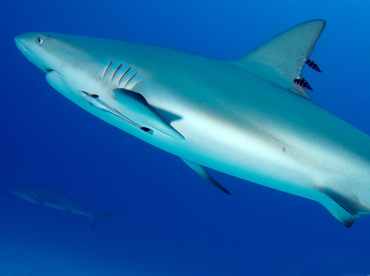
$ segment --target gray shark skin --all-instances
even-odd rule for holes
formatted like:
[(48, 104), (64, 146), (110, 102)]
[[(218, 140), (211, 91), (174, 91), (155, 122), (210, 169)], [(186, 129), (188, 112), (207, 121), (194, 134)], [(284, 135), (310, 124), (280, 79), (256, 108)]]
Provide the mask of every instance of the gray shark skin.
[(88, 217), (90, 220), (91, 227), (94, 227), (96, 220), (113, 214), (113, 213), (109, 212), (103, 213), (99, 213), (95, 214), (88, 211), (84, 208), (76, 204), (61, 196), (61, 189), (57, 189), (53, 191), (47, 191), (34, 189), (20, 188), (15, 189), (11, 189), (11, 191), (21, 198), (34, 203), (52, 208), (70, 213), (71, 213)]
[(356, 219), (370, 213), (370, 137), (314, 103), (305, 90), (312, 88), (302, 77), (302, 70), (306, 63), (317, 71), (321, 70), (309, 58), (315, 45), (325, 26), (325, 20), (313, 20), (298, 25), (284, 32), (237, 60), (226, 61), (165, 48), (137, 43), (70, 35), (36, 32), (19, 35), (15, 39), (17, 47), (29, 60), (46, 73), (46, 80), (54, 88), (77, 105), (103, 120), (144, 141), (180, 157), (192, 169), (226, 193), (230, 192), (218, 183), (203, 167), (208, 167), (221, 172), (262, 185), (319, 202), (327, 208), (336, 219), (349, 228)]

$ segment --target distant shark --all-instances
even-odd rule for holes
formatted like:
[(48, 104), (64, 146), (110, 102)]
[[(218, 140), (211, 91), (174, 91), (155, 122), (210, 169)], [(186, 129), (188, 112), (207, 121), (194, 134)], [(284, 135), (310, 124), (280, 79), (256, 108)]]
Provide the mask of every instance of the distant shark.
[(76, 204), (61, 196), (61, 190), (60, 188), (53, 191), (48, 191), (32, 189), (20, 188), (18, 189), (11, 189), (11, 191), (21, 198), (34, 203), (60, 210), (75, 214), (89, 217), (90, 221), (91, 227), (94, 227), (95, 221), (98, 219), (114, 214), (110, 212), (94, 214), (88, 211), (84, 208)]
[(316, 201), (325, 206), (337, 220), (349, 228), (357, 218), (370, 214), (370, 137), (314, 103), (306, 91), (313, 88), (301, 75), (305, 64), (320, 73), (320, 67), (309, 58), (314, 47), (325, 26), (325, 20), (312, 20), (296, 26), (282, 33), (236, 61), (226, 61), (159, 47), (130, 42), (48, 33), (26, 33), (15, 37), (17, 47), (29, 60), (46, 73), (48, 83), (66, 97), (92, 114), (144, 141), (178, 156), (197, 173), (228, 194), (228, 190), (222, 186), (206, 171), (206, 167), (272, 188)]

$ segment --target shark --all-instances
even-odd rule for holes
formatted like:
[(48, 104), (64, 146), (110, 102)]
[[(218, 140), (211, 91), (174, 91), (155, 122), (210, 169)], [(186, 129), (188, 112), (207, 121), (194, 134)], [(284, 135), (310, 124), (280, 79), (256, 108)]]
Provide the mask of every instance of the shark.
[(21, 188), (15, 188), (10, 190), (17, 195), (17, 196), (28, 201), (44, 206), (50, 207), (59, 210), (83, 216), (90, 218), (90, 224), (93, 228), (96, 220), (113, 214), (112, 212), (98, 213), (93, 213), (86, 210), (86, 208), (80, 206), (61, 196), (61, 188), (56, 189), (52, 191), (47, 191), (35, 189)]
[(231, 193), (223, 186), (209, 173), (210, 169), (320, 203), (342, 224), (349, 227), (359, 218), (370, 214), (370, 140), (368, 135), (316, 104), (310, 97), (308, 92), (313, 86), (302, 76), (304, 68), (310, 68), (321, 73), (320, 67), (310, 57), (315, 46), (326, 25), (325, 20), (317, 19), (301, 23), (285, 31), (236, 60), (224, 60), (157, 46), (133, 42), (42, 32), (25, 33), (15, 37), (16, 45), (26, 58), (45, 73), (47, 82), (56, 90), (82, 108), (110, 124), (154, 146), (162, 149), (179, 157), (193, 170), (225, 193)]

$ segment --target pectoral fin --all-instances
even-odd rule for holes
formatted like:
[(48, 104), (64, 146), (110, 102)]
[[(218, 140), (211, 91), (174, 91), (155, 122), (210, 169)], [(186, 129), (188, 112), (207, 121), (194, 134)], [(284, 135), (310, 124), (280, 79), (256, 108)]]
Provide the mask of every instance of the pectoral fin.
[(126, 109), (131, 113), (130, 118), (136, 122), (143, 125), (153, 128), (165, 134), (175, 138), (183, 140), (185, 138), (171, 126), (164, 121), (153, 106), (150, 105), (144, 97), (140, 94), (136, 92), (122, 88), (118, 88), (113, 90), (117, 100), (122, 106), (122, 111), (120, 110), (121, 113), (125, 114), (124, 108)]
[(102, 100), (101, 100), (99, 95), (80, 90), (81, 91), (78, 91), (80, 96), (91, 105), (103, 111), (108, 112), (129, 123), (137, 127), (146, 132), (149, 132), (150, 130), (149, 128), (142, 126), (131, 120), (127, 117)]
[(214, 179), (202, 166), (198, 164), (183, 158), (181, 159), (191, 168), (196, 172), (213, 184), (215, 186), (227, 194), (231, 195), (231, 193)]

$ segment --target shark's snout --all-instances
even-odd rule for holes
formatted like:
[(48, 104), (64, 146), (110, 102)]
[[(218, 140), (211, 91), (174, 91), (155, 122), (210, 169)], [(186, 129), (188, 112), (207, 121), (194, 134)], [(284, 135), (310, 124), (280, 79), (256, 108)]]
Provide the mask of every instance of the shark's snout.
[(31, 36), (30, 37), (30, 33), (24, 33), (19, 35), (14, 38), (15, 40), (16, 45), (21, 52), (28, 51), (28, 49), (26, 45), (28, 44)]
[(42, 36), (37, 33), (29, 32), (31, 33), (24, 33), (19, 35), (14, 38), (16, 46), (26, 58), (46, 73), (53, 71), (47, 64), (47, 59), (43, 53), (43, 43)]
[(15, 36), (15, 41), (16, 45), (21, 52), (26, 51), (27, 49), (24, 44), (23, 44), (18, 36), (16, 38)]

